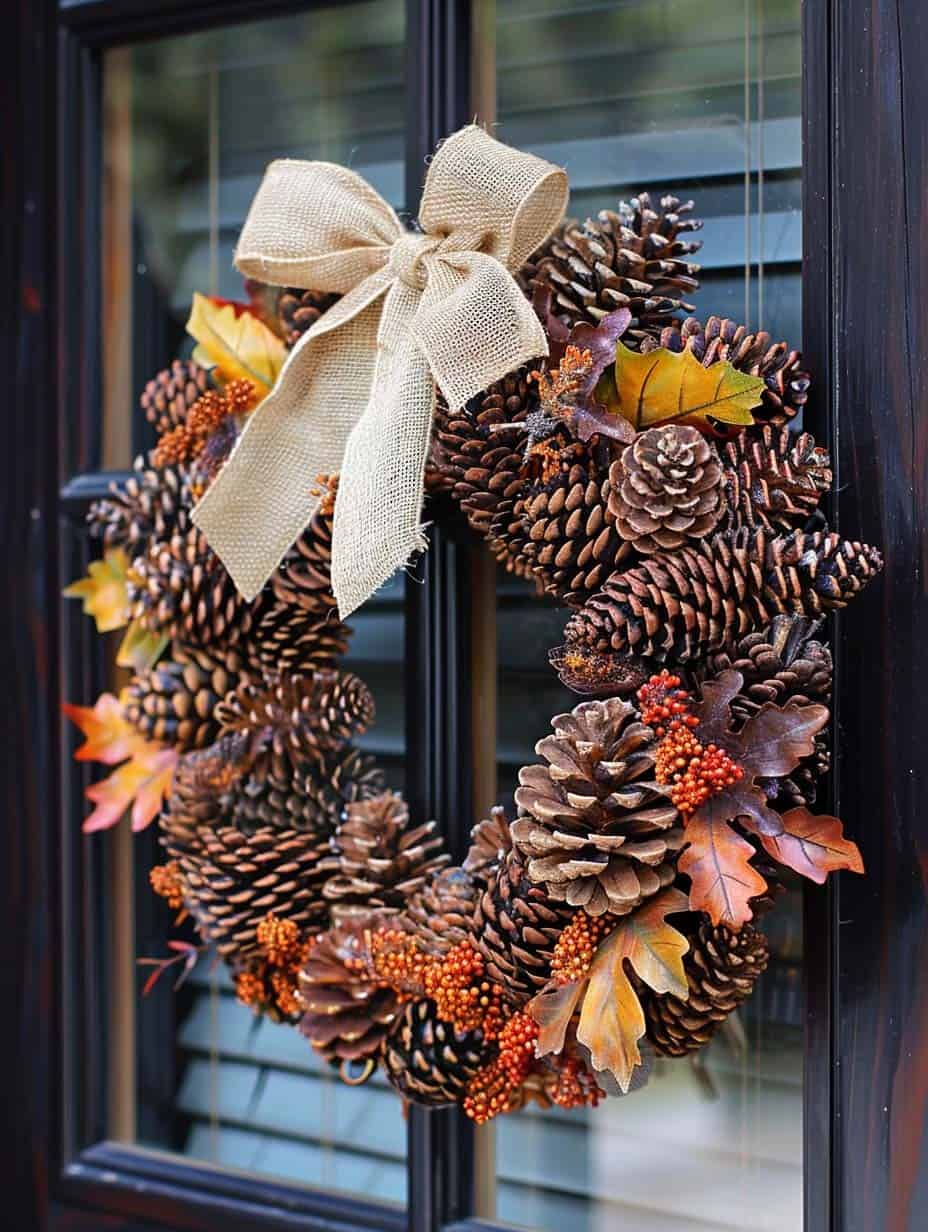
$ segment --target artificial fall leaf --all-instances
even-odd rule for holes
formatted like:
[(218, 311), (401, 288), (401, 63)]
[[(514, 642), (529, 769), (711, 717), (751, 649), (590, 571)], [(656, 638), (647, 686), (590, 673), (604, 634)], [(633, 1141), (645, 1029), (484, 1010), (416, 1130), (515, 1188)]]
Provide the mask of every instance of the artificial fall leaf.
[(94, 617), (98, 633), (105, 633), (122, 628), (127, 624), (129, 616), (129, 604), (127, 588), (128, 556), (123, 548), (118, 547), (106, 550), (103, 560), (91, 562), (88, 567), (88, 575), (66, 587), (63, 593), (67, 597), (81, 598), (83, 602), (83, 612)]
[(642, 1062), (638, 1042), (645, 1033), (644, 1012), (626, 968), (626, 961), (643, 982), (658, 994), (671, 994), (685, 1001), (688, 996), (688, 985), (682, 959), (689, 947), (686, 937), (666, 922), (667, 915), (688, 910), (686, 896), (674, 887), (657, 895), (644, 905), (622, 919), (618, 926), (599, 947), (594, 957), (577, 1030), (577, 1040), (589, 1049), (594, 1069), (612, 1072), (623, 1092), (628, 1092), (636, 1067)]
[(137, 621), (132, 621), (129, 626), (117, 653), (116, 662), (117, 666), (129, 668), (135, 673), (140, 675), (151, 669), (161, 656), (169, 641), (167, 636), (148, 631)]
[(759, 404), (765, 387), (763, 379), (737, 370), (728, 361), (718, 361), (705, 368), (688, 348), (678, 353), (661, 347), (643, 354), (630, 350), (620, 340), (616, 346), (615, 367), (605, 373), (596, 389), (596, 398), (610, 411), (625, 418), (637, 432), (659, 424), (676, 423), (690, 424), (704, 431), (712, 431), (711, 419), (728, 426), (746, 426), (755, 422), (750, 410)]
[(705, 810), (700, 810), (686, 825), (686, 835), (689, 845), (682, 853), (678, 869), (691, 878), (690, 905), (699, 904), (699, 909), (708, 914), (715, 925), (723, 924), (736, 929), (752, 917), (751, 899), (763, 894), (767, 887), (765, 880), (749, 862), (756, 853), (752, 845), (730, 827), (727, 819), (716, 820)]
[(216, 368), (223, 381), (243, 379), (253, 382), (261, 399), (269, 392), (276, 380), (287, 354), (285, 344), (247, 306), (194, 293), (187, 329), (198, 345), (192, 357), (204, 366)]
[(823, 883), (830, 872), (842, 870), (864, 873), (863, 860), (856, 844), (844, 837), (842, 824), (838, 818), (828, 815), (814, 816), (804, 807), (796, 807), (781, 815), (782, 833), (775, 835), (761, 834), (760, 839), (769, 854), (779, 862), (819, 884)]
[(536, 1050), (539, 1057), (551, 1054), (559, 1054), (564, 1047), (567, 1031), (576, 1008), (589, 982), (584, 980), (560, 985), (550, 984), (532, 999), (527, 1008), (539, 1028)]
[(78, 726), (87, 740), (75, 751), (74, 758), (79, 761), (95, 760), (108, 765), (115, 765), (131, 756), (143, 740), (139, 733), (125, 719), (121, 702), (112, 693), (102, 693), (92, 708), (65, 703), (62, 707), (63, 713)]
[(143, 741), (130, 758), (107, 778), (88, 787), (85, 794), (96, 807), (83, 823), (84, 832), (89, 833), (108, 828), (118, 823), (131, 805), (131, 823), (133, 831), (139, 831), (147, 827), (160, 811), (162, 803), (170, 794), (174, 771), (178, 758), (176, 750), (151, 742)]

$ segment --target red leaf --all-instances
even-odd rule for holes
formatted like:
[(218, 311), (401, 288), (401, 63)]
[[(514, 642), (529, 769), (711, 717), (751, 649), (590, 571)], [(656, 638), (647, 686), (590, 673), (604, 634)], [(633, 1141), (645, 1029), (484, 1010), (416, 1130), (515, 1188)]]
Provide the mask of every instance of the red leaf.
[(771, 857), (820, 885), (831, 871), (843, 870), (864, 873), (862, 857), (856, 844), (844, 837), (842, 824), (839, 819), (829, 815), (814, 816), (803, 806), (786, 811), (781, 818), (783, 832), (777, 835), (760, 834), (761, 841)]
[(750, 899), (763, 893), (768, 887), (762, 876), (748, 862), (755, 853), (752, 845), (734, 831), (728, 823), (724, 808), (714, 817), (704, 808), (692, 816), (684, 831), (689, 845), (683, 852), (679, 864), (680, 871), (691, 878), (689, 904), (693, 910), (706, 912), (715, 925), (724, 924), (737, 930), (753, 916)]

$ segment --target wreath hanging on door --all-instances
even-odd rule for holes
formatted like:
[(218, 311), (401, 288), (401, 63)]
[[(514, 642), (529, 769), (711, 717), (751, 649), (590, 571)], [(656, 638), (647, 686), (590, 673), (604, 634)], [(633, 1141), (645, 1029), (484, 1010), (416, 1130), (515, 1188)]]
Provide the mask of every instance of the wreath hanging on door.
[[(247, 304), (195, 296), (188, 327), (197, 349), (147, 384), (141, 406), (159, 441), (131, 479), (89, 514), (105, 553), (67, 593), (81, 597), (101, 632), (126, 627), (116, 661), (133, 672), (121, 694), (65, 709), (87, 736), (75, 756), (117, 767), (89, 789), (88, 832), (114, 825), (129, 809), (135, 830), (157, 819), (166, 862), (151, 871), (152, 888), (195, 925), (202, 944), (178, 939), (148, 977), (190, 969), (207, 948), (229, 964), (242, 1002), (298, 1030), (350, 1082), (381, 1068), (403, 1098), (431, 1106), (458, 1102), (478, 1123), (531, 1101), (574, 1107), (640, 1086), (653, 1056), (680, 1057), (703, 1046), (752, 990), (769, 957), (758, 919), (775, 904), (784, 867), (820, 883), (834, 869), (864, 870), (838, 819), (809, 811), (828, 763), (832, 660), (819, 628), (881, 569), (880, 552), (829, 531), (820, 504), (833, 483), (828, 453), (794, 425), (810, 386), (798, 352), (727, 320), (688, 317), (697, 285), (692, 204), (643, 194), (583, 224), (563, 220), (564, 172), (468, 128), (443, 144), (429, 171), (418, 230), (408, 231), (361, 178), (329, 164), (274, 164), (251, 210), (236, 260), (249, 278)], [(567, 606), (564, 640), (549, 658), (578, 701), (536, 744), (537, 762), (520, 770), (515, 817), (498, 808), (476, 825), (464, 865), (453, 867), (434, 822), (414, 817), (353, 741), (374, 719), (374, 701), (362, 680), (337, 666), (351, 635), (343, 617), (418, 546), (422, 488), (450, 495), (505, 568)]]

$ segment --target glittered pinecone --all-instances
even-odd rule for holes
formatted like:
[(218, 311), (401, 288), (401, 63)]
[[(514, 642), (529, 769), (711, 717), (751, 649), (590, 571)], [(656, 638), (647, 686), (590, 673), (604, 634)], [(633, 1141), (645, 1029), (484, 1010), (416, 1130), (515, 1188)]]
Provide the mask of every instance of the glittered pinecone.
[(544, 486), (530, 488), (513, 500), (503, 501), (490, 529), (491, 548), (498, 544), (508, 556), (519, 562), (519, 572), (535, 574), (546, 592), (566, 599), (569, 604), (578, 605), (598, 589), (610, 572), (631, 556), (631, 548), (622, 541), (608, 508), (610, 493), (610, 476), (589, 460), (565, 464)]
[(684, 237), (703, 226), (701, 221), (687, 217), (694, 205), (666, 195), (655, 209), (647, 192), (620, 205), (618, 213), (604, 210), (581, 225), (568, 219), (525, 264), (518, 279), (530, 298), (538, 286), (553, 291), (552, 312), (570, 327), (581, 321), (599, 322), (606, 314), (627, 306), (633, 317), (623, 339), (635, 348), (644, 336), (655, 334), (679, 312), (693, 310), (684, 298), (698, 288), (697, 274), (700, 267), (688, 259), (702, 244)]
[(375, 796), (383, 791), (383, 776), (373, 757), (349, 746), (341, 746), (323, 754), (320, 761), (301, 757), (295, 761), (286, 748), (277, 751), (271, 746), (258, 757), (250, 773), (240, 785), (231, 802), (231, 817), (240, 829), (248, 833), (266, 825), (312, 831), (331, 836), (349, 803)]
[(646, 352), (659, 345), (678, 352), (688, 348), (706, 368), (719, 360), (730, 362), (735, 369), (763, 378), (766, 386), (760, 406), (753, 410), (754, 419), (782, 425), (797, 415), (806, 402), (811, 378), (803, 368), (801, 353), (788, 349), (786, 342), (771, 344), (770, 335), (764, 332), (750, 334), (746, 327), (732, 320), (711, 316), (704, 326), (694, 318), (688, 318), (681, 324), (676, 323), (663, 329), (657, 339), (646, 339), (640, 348)]
[(293, 347), (328, 308), (340, 298), (337, 294), (292, 288), (281, 291), (277, 304), (278, 319), (280, 331), (288, 347)]
[(434, 1003), (428, 999), (410, 1002), (403, 1008), (383, 1046), (382, 1059), (384, 1070), (391, 1084), (403, 1097), (416, 1104), (435, 1107), (459, 1103), (469, 1082), (485, 1061), (486, 1048), (480, 1031), (462, 1032), (438, 1018)]
[(805, 523), (815, 513), (822, 495), (830, 489), (833, 476), (827, 451), (817, 446), (813, 437), (808, 433), (792, 434), (788, 428), (769, 424), (760, 424), (749, 428), (722, 445), (723, 474), (722, 479), (728, 507), (726, 520), (720, 529), (761, 528), (790, 530)]
[[(812, 638), (816, 624), (800, 616), (780, 615), (765, 630), (747, 635), (729, 648), (709, 655), (702, 676), (712, 678), (729, 669), (740, 672), (745, 681), (742, 690), (731, 702), (731, 712), (736, 724), (742, 724), (768, 702), (778, 705), (795, 704), (830, 703), (833, 669), (832, 656), (827, 646)], [(786, 807), (814, 803), (818, 779), (828, 772), (830, 761), (828, 733), (823, 731), (815, 737), (815, 752), (803, 761), (792, 774), (780, 779), (760, 780), (768, 795), (779, 800)]]
[(882, 557), (874, 547), (841, 539), (837, 534), (795, 532), (787, 536), (773, 537), (760, 530), (715, 535), (695, 546), (647, 558), (633, 569), (617, 573), (566, 623), (566, 644), (651, 656), (659, 660), (684, 661), (710, 652), (753, 630), (765, 628), (775, 615), (791, 613), (813, 617), (846, 605), (882, 567)]
[(283, 675), (261, 680), (246, 679), (218, 707), (216, 718), (225, 730), (257, 732), (268, 728), (271, 749), (278, 758), (289, 757), (294, 764), (306, 761), (322, 763), (325, 756), (365, 730), (374, 719), (375, 709), (373, 697), (364, 682), (352, 673), (322, 670), (313, 672)]
[(719, 1024), (750, 995), (757, 979), (768, 964), (768, 950), (765, 936), (747, 923), (737, 933), (722, 925), (715, 927), (703, 920), (690, 940), (690, 949), (683, 959), (689, 988), (689, 997), (685, 1002), (672, 995), (646, 994), (644, 1004), (647, 1035), (660, 1055), (680, 1057), (701, 1047), (710, 1041)]
[(146, 418), (160, 435), (183, 424), (191, 407), (211, 387), (208, 370), (193, 361), (174, 360), (169, 369), (162, 370), (146, 384), (139, 401)]
[(220, 736), (220, 725), (215, 711), (221, 700), (234, 687), (239, 685), (242, 667), (241, 656), (233, 649), (213, 652), (174, 641), (169, 651), (147, 672), (135, 676), (128, 687), (124, 711), (126, 718), (147, 738), (170, 744), (182, 752), (212, 744)]
[(432, 821), (410, 828), (408, 807), (401, 797), (392, 792), (385, 792), (378, 796), (350, 804), (332, 842), (332, 847), (338, 858), (339, 872), (329, 880), (325, 891), (327, 899), (345, 909), (350, 907), (360, 911), (374, 907), (400, 909), (425, 883), (427, 879), (448, 863), (450, 858), (442, 849), (442, 838), (435, 834), (436, 823)]
[(321, 619), (329, 616), (335, 608), (336, 602), (331, 583), (331, 568), (335, 481), (328, 481), (328, 498), (324, 497), (317, 506), (307, 527), (286, 554), (271, 579), (271, 587), (274, 595), (281, 604), (302, 609)]
[(626, 914), (673, 880), (675, 855), (684, 841), (679, 814), (653, 779), (656, 742), (652, 730), (640, 722), (634, 707), (618, 698), (580, 703), (572, 712), (552, 719), (554, 734), (539, 741), (535, 750), (548, 764), (523, 767), (515, 798), (521, 813), (512, 826), (513, 843), (526, 858), (529, 880), (543, 884), (552, 899), (585, 908), (589, 915)]
[(404, 915), (421, 947), (432, 956), (441, 957), (452, 947), (473, 936), (473, 919), (478, 888), (474, 880), (463, 867), (446, 867), (430, 878), (407, 902)]
[(152, 540), (165, 541), (178, 529), (187, 530), (190, 526), (189, 514), (197, 500), (195, 492), (200, 482), (199, 472), (184, 465), (170, 466), (157, 469), (148, 466), (144, 458), (140, 456), (134, 461), (134, 472), (121, 487), (113, 483), (110, 497), (93, 503), (88, 514), (88, 523), (92, 534), (102, 539), (106, 547), (124, 546), (131, 555), (146, 550)]
[(649, 429), (639, 434), (612, 465), (609, 507), (619, 535), (641, 553), (650, 554), (677, 548), (710, 535), (716, 527), (725, 510), (725, 501), (721, 483), (721, 467), (715, 445), (695, 428), (685, 425), (668, 425)]
[(383, 922), (383, 916), (374, 912), (345, 919), (339, 917), (331, 928), (320, 936), (300, 974), (299, 988), (305, 1011), (299, 1030), (328, 1061), (341, 1064), (348, 1072), (351, 1064), (368, 1062), (368, 1074), (400, 1009), (399, 996), (375, 976), (369, 948), (370, 932)]
[(548, 895), (547, 888), (528, 877), (526, 857), (518, 850), (510, 850), (496, 868), (495, 874), (478, 900), (474, 916), (473, 931), (477, 946), (485, 961), (488, 977), (500, 986), (510, 1004), (518, 1008), (543, 987), (548, 980), (551, 957), (560, 934), (574, 913), (574, 909)]

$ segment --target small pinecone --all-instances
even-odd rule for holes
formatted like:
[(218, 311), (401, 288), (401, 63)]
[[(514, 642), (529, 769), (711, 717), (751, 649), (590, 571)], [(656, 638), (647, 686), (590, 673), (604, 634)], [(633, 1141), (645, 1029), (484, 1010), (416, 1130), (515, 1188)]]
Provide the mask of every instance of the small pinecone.
[(480, 821), (471, 830), (471, 840), (463, 866), (464, 870), (477, 882), (485, 888), (495, 878), (497, 870), (512, 847), (511, 823), (507, 817), (505, 809), (500, 806), (492, 806), (489, 817)]
[(364, 682), (352, 673), (322, 670), (314, 672), (285, 675), (259, 681), (246, 680), (219, 705), (215, 719), (226, 729), (233, 731), (259, 731), (268, 727), (274, 754), (279, 757), (289, 756), (295, 764), (307, 760), (322, 763), (325, 755), (364, 731), (373, 720), (375, 712), (373, 697)]
[[(520, 475), (524, 462), (525, 432), (519, 426), (538, 405), (537, 386), (528, 379), (533, 364), (528, 364), (496, 382), (459, 412), (451, 412), (443, 398), (438, 396), (435, 412), (435, 431), (442, 472), (452, 484), (452, 496), (465, 514), (471, 527), (480, 534), (487, 534), (501, 501), (516, 496), (525, 482)], [(499, 431), (493, 430), (504, 423), (517, 426)]]
[(336, 602), (331, 583), (331, 566), (333, 519), (333, 509), (330, 501), (323, 500), (316, 508), (307, 527), (286, 554), (271, 580), (272, 593), (281, 604), (310, 612), (320, 619), (327, 617), (335, 608)]
[(600, 587), (608, 574), (632, 555), (631, 548), (622, 541), (607, 506), (610, 496), (610, 477), (589, 462), (572, 464), (539, 490), (534, 489), (509, 501), (503, 501), (493, 521), (490, 534), (491, 546), (500, 545), (509, 557), (520, 562), (518, 572), (534, 574), (540, 581), (545, 592), (564, 598), (573, 605), (579, 605)]
[(473, 879), (463, 867), (446, 867), (430, 878), (420, 890), (409, 899), (404, 913), (420, 946), (432, 956), (441, 957), (453, 946), (473, 937), (472, 927), (477, 893), (477, 887)]
[(438, 1018), (434, 1003), (429, 1000), (419, 1000), (406, 1004), (383, 1045), (382, 1060), (385, 1072), (392, 1086), (406, 1099), (415, 1104), (435, 1107), (459, 1103), (469, 1082), (486, 1060), (486, 1046), (480, 1031), (462, 1032)]
[(653, 731), (639, 721), (636, 709), (619, 698), (582, 702), (570, 713), (553, 717), (554, 734), (539, 741), (535, 751), (549, 763), (522, 768), (515, 797), (521, 813), (512, 826), (513, 845), (527, 858), (527, 873), (532, 882), (543, 883), (552, 899), (585, 908), (589, 915), (626, 914), (674, 880), (676, 854), (684, 841), (679, 814), (653, 778), (656, 743)]
[(370, 932), (383, 922), (383, 916), (373, 912), (354, 918), (338, 919), (331, 928), (320, 936), (300, 974), (299, 981), (300, 996), (306, 1009), (299, 1030), (329, 1062), (344, 1064), (372, 1059), (377, 1055), (399, 1012), (399, 998), (392, 989), (381, 984), (374, 974), (369, 945)]
[(518, 850), (510, 850), (496, 868), (496, 873), (480, 897), (474, 914), (473, 931), (477, 946), (485, 961), (487, 976), (502, 988), (508, 1001), (515, 1007), (521, 1006), (545, 985), (550, 975), (550, 963), (557, 940), (574, 913), (572, 908), (548, 895), (546, 888), (530, 879), (527, 870), (527, 860)]
[(250, 665), (269, 675), (282, 671), (308, 671), (330, 669), (347, 648), (351, 632), (348, 626), (325, 615), (319, 616), (301, 606), (274, 600), (265, 595), (250, 611), (244, 653)]
[(122, 487), (111, 485), (111, 497), (93, 503), (88, 514), (88, 523), (92, 534), (102, 539), (106, 547), (124, 546), (131, 554), (146, 549), (152, 540), (165, 541), (178, 529), (186, 530), (190, 525), (189, 514), (196, 502), (194, 491), (199, 482), (199, 473), (183, 465), (169, 466), (158, 469), (149, 468), (141, 455), (134, 461), (134, 472)]
[(383, 777), (374, 758), (354, 748), (344, 746), (325, 753), (319, 763), (302, 758), (295, 761), (286, 749), (276, 753), (272, 746), (259, 756), (249, 776), (241, 783), (232, 800), (231, 816), (237, 826), (247, 834), (266, 825), (314, 832), (331, 836), (349, 804), (375, 796), (383, 791)]
[(292, 348), (327, 309), (333, 305), (339, 298), (338, 294), (291, 288), (282, 291), (277, 302), (277, 307), (280, 330), (288, 347)]
[(678, 352), (688, 348), (705, 367), (720, 360), (728, 361), (738, 370), (763, 378), (766, 386), (761, 405), (752, 412), (756, 420), (782, 425), (797, 415), (807, 401), (811, 378), (803, 368), (801, 354), (781, 342), (771, 345), (770, 335), (764, 332), (750, 334), (746, 327), (732, 320), (711, 316), (704, 326), (692, 317), (663, 329), (657, 340), (646, 339), (641, 348), (645, 352), (660, 346)]
[(449, 863), (450, 857), (442, 851), (442, 838), (434, 833), (437, 824), (433, 821), (409, 829), (409, 809), (401, 797), (392, 792), (385, 792), (378, 796), (350, 804), (332, 842), (332, 847), (338, 858), (339, 873), (331, 878), (325, 889), (326, 899), (344, 908), (352, 907), (360, 911), (373, 907), (401, 909), (434, 873)]
[(678, 548), (694, 540), (700, 540), (714, 532), (725, 509), (725, 499), (721, 484), (722, 471), (715, 446), (695, 428), (685, 425), (669, 425), (652, 428), (639, 434), (612, 465), (609, 505), (618, 533), (641, 553), (650, 554)]
[(683, 297), (697, 290), (699, 265), (687, 260), (702, 244), (682, 237), (702, 227), (701, 221), (687, 217), (694, 204), (665, 195), (656, 210), (647, 192), (619, 205), (619, 213), (604, 210), (581, 225), (568, 219), (525, 264), (518, 279), (529, 298), (536, 287), (551, 288), (553, 295), (552, 311), (569, 327), (586, 320), (596, 324), (608, 313), (627, 306), (633, 319), (623, 338), (630, 346), (637, 346), (645, 336), (657, 334), (678, 312), (693, 310)]
[[(747, 635), (730, 648), (710, 655), (705, 663), (705, 674), (712, 678), (729, 669), (737, 670), (745, 680), (742, 690), (731, 702), (731, 712), (736, 722), (741, 725), (769, 701), (778, 705), (794, 704), (829, 703), (832, 685), (833, 663), (828, 647), (812, 638), (816, 625), (807, 619), (792, 615), (780, 615), (763, 631)], [(779, 800), (787, 807), (814, 803), (818, 779), (828, 772), (830, 761), (828, 734), (821, 731), (815, 738), (815, 752), (785, 779), (759, 780), (771, 797)]]
[(220, 736), (220, 723), (214, 711), (224, 696), (240, 682), (241, 658), (235, 650), (211, 652), (197, 647), (175, 642), (166, 656), (144, 674), (135, 676), (128, 687), (124, 713), (129, 722), (147, 738), (170, 744), (182, 752), (212, 744)]
[(145, 387), (140, 399), (141, 406), (147, 420), (161, 435), (183, 424), (191, 407), (211, 387), (208, 370), (193, 361), (174, 360), (170, 368), (160, 371)]
[(703, 920), (691, 940), (691, 948), (683, 959), (689, 987), (689, 997), (685, 1002), (672, 995), (647, 994), (644, 1002), (647, 1035), (659, 1054), (672, 1057), (679, 1057), (696, 1050), (709, 1042), (720, 1023), (750, 995), (757, 979), (768, 964), (768, 950), (765, 936), (747, 923), (737, 933), (722, 925), (715, 927)]
[(777, 613), (816, 616), (846, 605), (882, 567), (882, 557), (874, 547), (841, 539), (836, 533), (795, 533), (774, 538), (762, 531), (718, 534), (696, 546), (647, 558), (633, 569), (611, 575), (600, 593), (594, 596), (566, 623), (566, 643), (681, 662), (706, 654), (753, 630), (766, 627)]
[(830, 490), (833, 476), (827, 451), (817, 446), (810, 433), (792, 434), (787, 427), (764, 424), (750, 427), (723, 445), (723, 483), (728, 505), (728, 517), (722, 529), (734, 530), (742, 527), (790, 530), (805, 523), (817, 508), (822, 494)]

